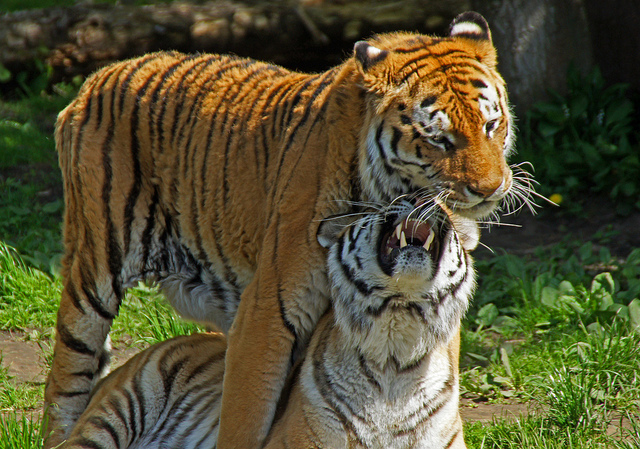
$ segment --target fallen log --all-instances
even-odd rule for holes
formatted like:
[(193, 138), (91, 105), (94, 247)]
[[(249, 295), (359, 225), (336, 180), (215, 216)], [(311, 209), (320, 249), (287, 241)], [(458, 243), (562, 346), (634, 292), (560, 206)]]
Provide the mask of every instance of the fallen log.
[(90, 4), (6, 13), (0, 16), (0, 64), (13, 73), (29, 69), (35, 60), (43, 61), (52, 67), (54, 80), (86, 74), (113, 61), (161, 49), (171, 49), (190, 52), (217, 52), (232, 53), (272, 61), (288, 67), (304, 70), (321, 70), (338, 63), (347, 55), (356, 40), (367, 37), (376, 32), (407, 30), (441, 34), (455, 15), (469, 8), (469, 2), (463, 0), (346, 1), (342, 0), (298, 0), (294, 1), (218, 1), (199, 4), (181, 2), (146, 6)]

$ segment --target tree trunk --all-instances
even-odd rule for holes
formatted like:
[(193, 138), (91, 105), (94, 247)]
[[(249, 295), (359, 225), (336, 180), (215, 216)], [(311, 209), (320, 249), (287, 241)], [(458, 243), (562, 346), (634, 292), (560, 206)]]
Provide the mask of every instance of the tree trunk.
[(586, 71), (592, 62), (592, 51), (585, 10), (582, 0), (474, 0), (471, 5), (486, 18), (489, 23), (499, 58), (499, 69), (506, 80), (511, 102), (515, 105), (517, 115), (521, 116), (534, 103), (545, 99), (549, 88), (560, 91), (565, 91), (567, 69), (572, 62)]

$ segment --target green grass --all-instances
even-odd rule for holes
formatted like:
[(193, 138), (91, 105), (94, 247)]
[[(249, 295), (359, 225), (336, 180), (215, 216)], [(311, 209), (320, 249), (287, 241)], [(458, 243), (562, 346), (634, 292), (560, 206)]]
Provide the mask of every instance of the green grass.
[(61, 287), (61, 281), (33, 267), (26, 265), (17, 252), (12, 248), (1, 242), (0, 244), (0, 328), (4, 330), (43, 328), (52, 328), (55, 324), (55, 316), (59, 302)]
[(27, 414), (19, 414), (15, 413), (0, 414), (0, 449), (38, 449), (42, 448), (44, 439), (44, 427), (43, 422), (39, 414), (25, 415)]
[[(37, 408), (41, 402), (44, 392), (44, 388), (42, 385), (28, 384), (17, 382), (13, 377), (8, 374), (8, 370), (0, 365), (0, 385), (2, 385), (2, 389), (0, 389), (0, 410), (33, 410)], [(0, 353), (0, 361), (3, 360)]]

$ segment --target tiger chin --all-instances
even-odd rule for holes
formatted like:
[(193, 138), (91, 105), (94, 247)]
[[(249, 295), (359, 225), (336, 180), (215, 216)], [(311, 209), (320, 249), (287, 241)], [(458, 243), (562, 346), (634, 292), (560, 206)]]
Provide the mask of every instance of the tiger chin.
[[(433, 206), (416, 208), (405, 202), (365, 216), (346, 226), (341, 219), (328, 219), (319, 227), (319, 242), (330, 249), (327, 261), (332, 293), (332, 307), (321, 319), (312, 336), (307, 353), (290, 377), (264, 448), (346, 448), (465, 448), (459, 411), (458, 356), (460, 322), (475, 287), (473, 264), (469, 252), (476, 247), (478, 235), (475, 223)], [(137, 355), (98, 384), (89, 405), (63, 448), (98, 447), (105, 449), (172, 447), (184, 449), (216, 446), (226, 342), (221, 332), (179, 337), (158, 344)], [(258, 417), (246, 416), (247, 422)]]
[[(109, 333), (128, 288), (141, 282), (156, 283), (179, 314), (215, 326), (228, 336), (219, 448), (259, 449), (270, 429), (289, 371), (305, 350), (310, 337), (330, 301), (324, 250), (316, 241), (319, 223), (327, 217), (351, 212), (362, 204), (389, 204), (403, 197), (416, 203), (437, 200), (458, 215), (476, 219), (522, 198), (506, 159), (512, 150), (514, 133), (505, 84), (497, 70), (497, 58), (487, 23), (479, 14), (467, 12), (453, 20), (448, 36), (436, 37), (403, 32), (378, 35), (355, 44), (353, 54), (338, 66), (318, 74), (296, 73), (268, 63), (227, 55), (157, 52), (106, 66), (87, 78), (75, 99), (58, 116), (55, 137), (65, 194), (63, 280), (52, 367), (44, 391), (51, 435), (44, 446), (50, 448), (66, 437), (87, 404), (91, 390), (109, 370)], [(252, 414), (259, 417), (240, 429), (234, 424)]]

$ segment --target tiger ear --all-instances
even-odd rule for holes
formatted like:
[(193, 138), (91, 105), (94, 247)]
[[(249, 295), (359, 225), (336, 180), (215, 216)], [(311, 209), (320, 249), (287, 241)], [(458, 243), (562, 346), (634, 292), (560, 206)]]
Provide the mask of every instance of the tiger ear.
[(347, 215), (337, 215), (328, 217), (322, 220), (317, 232), (317, 239), (320, 245), (325, 248), (329, 248), (338, 241), (341, 232), (359, 218), (357, 215), (349, 214)]
[(470, 11), (459, 14), (452, 22), (449, 28), (449, 33), (451, 37), (463, 37), (476, 40), (486, 40), (492, 42), (491, 33), (487, 22), (481, 14), (471, 11)]
[(356, 61), (358, 62), (364, 73), (366, 73), (371, 67), (384, 60), (388, 55), (388, 50), (382, 50), (364, 41), (357, 41), (354, 46), (354, 53)]
[(491, 67), (495, 67), (497, 63), (497, 55), (492, 43), (491, 33), (487, 22), (483, 16), (477, 12), (469, 11), (458, 15), (451, 23), (449, 29), (449, 35), (452, 37), (458, 37), (468, 39), (475, 43), (479, 60)]

